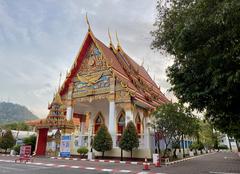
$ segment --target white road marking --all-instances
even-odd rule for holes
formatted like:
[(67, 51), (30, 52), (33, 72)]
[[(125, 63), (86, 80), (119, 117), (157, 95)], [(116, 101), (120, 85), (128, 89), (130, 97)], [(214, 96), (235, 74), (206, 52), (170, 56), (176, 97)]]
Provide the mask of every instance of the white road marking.
[(45, 164), (43, 165), (50, 166), (54, 166), (54, 164)]
[(111, 163), (115, 163), (115, 161), (113, 160), (108, 161)]
[(139, 163), (137, 162), (131, 162), (131, 164), (135, 164), (135, 165)]
[(71, 166), (71, 168), (80, 168), (80, 166)]
[(113, 171), (113, 169), (100, 169), (103, 171), (109, 172)]
[(91, 167), (85, 167), (85, 169), (90, 170), (95, 170), (95, 168)]
[(130, 173), (132, 171), (128, 170), (121, 170), (118, 172), (126, 173)]
[(39, 165), (43, 165), (43, 163), (33, 163), (31, 164)]
[(56, 167), (66, 167), (68, 165), (59, 165)]
[(127, 162), (125, 161), (120, 161), (121, 164), (125, 164)]

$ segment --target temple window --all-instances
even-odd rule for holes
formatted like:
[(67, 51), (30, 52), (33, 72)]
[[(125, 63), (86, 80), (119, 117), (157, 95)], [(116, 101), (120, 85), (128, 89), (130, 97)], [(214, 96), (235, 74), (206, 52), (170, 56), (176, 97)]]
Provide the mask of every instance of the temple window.
[(137, 132), (139, 134), (141, 134), (141, 121), (140, 116), (138, 113), (135, 120), (136, 124)]
[(118, 119), (118, 131), (117, 129), (118, 134), (122, 134), (125, 126), (125, 114), (122, 112)]
[(94, 127), (94, 133), (95, 135), (101, 125), (102, 124), (104, 123), (102, 114), (100, 113), (99, 112), (95, 120)]
[(118, 133), (117, 140), (117, 144), (118, 146), (121, 137), (123, 133), (125, 126), (125, 113), (122, 111), (119, 116), (117, 122), (117, 135)]

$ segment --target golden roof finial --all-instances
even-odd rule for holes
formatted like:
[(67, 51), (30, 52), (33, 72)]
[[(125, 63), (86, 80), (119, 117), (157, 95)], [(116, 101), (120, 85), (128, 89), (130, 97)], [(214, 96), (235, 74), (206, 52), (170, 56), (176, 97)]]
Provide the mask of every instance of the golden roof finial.
[(141, 64), (142, 67), (144, 64), (144, 56)]
[(120, 43), (117, 32), (116, 30), (116, 34), (117, 46), (118, 50), (121, 46), (120, 45)]
[(62, 104), (61, 96), (60, 96), (59, 92), (57, 92), (54, 97), (54, 101), (52, 101), (58, 104)]
[(86, 17), (85, 15), (87, 26), (88, 24), (88, 31), (91, 31), (90, 23), (89, 22), (88, 17), (86, 12)]
[(62, 73), (60, 71), (59, 79), (58, 92), (60, 89), (61, 81)]
[(111, 37), (109, 27), (108, 29), (108, 34), (110, 42), (110, 46), (114, 45), (112, 43), (112, 38)]

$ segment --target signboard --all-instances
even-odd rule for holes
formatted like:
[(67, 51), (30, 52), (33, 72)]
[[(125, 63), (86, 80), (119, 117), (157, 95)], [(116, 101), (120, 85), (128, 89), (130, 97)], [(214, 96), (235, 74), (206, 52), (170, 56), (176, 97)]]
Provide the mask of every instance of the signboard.
[(70, 147), (71, 137), (70, 135), (66, 135), (61, 137), (60, 152), (60, 156), (63, 157), (70, 157)]
[(20, 158), (28, 160), (29, 158), (30, 160), (31, 150), (31, 145), (24, 145), (20, 147)]

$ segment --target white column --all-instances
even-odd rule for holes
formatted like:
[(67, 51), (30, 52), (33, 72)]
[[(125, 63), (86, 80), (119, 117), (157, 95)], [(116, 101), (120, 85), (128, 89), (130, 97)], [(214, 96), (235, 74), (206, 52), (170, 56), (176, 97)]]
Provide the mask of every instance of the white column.
[(126, 110), (126, 120), (125, 118), (126, 126), (129, 121), (133, 121), (133, 113), (131, 109), (127, 109), (129, 110)]
[(113, 142), (113, 147), (116, 147), (116, 126), (115, 111), (115, 101), (109, 101), (109, 119), (108, 126), (110, 135), (111, 134)]
[(72, 106), (68, 106), (67, 109), (66, 118), (68, 121), (72, 119), (73, 115), (73, 110)]
[(92, 136), (93, 132), (93, 125), (94, 127), (92, 117), (90, 112), (87, 112), (86, 115), (87, 118), (88, 116), (89, 122), (88, 124), (90, 125), (85, 125), (89, 127), (87, 127), (88, 129), (88, 147), (90, 153), (91, 147), (91, 139), (93, 135)]
[(80, 130), (79, 135), (78, 144), (79, 146), (83, 146), (83, 136), (85, 128), (85, 124), (86, 123), (82, 122), (80, 124)]
[(149, 118), (147, 117), (145, 117), (144, 122), (144, 144), (145, 148), (150, 148), (150, 128), (148, 124), (149, 120)]

